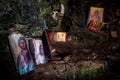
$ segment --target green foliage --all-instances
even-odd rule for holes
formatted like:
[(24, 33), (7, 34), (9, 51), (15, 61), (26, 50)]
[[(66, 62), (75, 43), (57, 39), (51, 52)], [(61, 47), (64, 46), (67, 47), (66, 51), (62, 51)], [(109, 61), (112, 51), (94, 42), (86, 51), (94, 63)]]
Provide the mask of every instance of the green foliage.
[(17, 23), (26, 25), (34, 27), (35, 26), (40, 26), (40, 23), (41, 25), (43, 19), (46, 17), (47, 20), (46, 14), (47, 16), (50, 12), (50, 8), (48, 7), (51, 7), (47, 4), (49, 4), (48, 2), (44, 0), (39, 0), (41, 1), (37, 0), (1, 0), (0, 3), (0, 10), (1, 8), (0, 15), (0, 25), (4, 26), (3, 27), (2, 29), (8, 29), (10, 24), (15, 24)]
[(53, 4), (53, 6), (52, 10), (57, 11), (61, 10), (60, 9), (60, 3), (56, 2), (57, 3)]
[(77, 78), (81, 78), (82, 77), (81, 73), (82, 75), (81, 71), (82, 65), (78, 65), (77, 68), (76, 74)]
[(38, 37), (42, 35), (43, 29), (38, 26), (35, 26), (30, 28), (30, 27), (26, 25), (16, 24), (16, 30), (24, 35), (24, 36), (29, 37)]
[(74, 80), (74, 74), (75, 76), (73, 69), (71, 67), (66, 73), (64, 77), (65, 80)]

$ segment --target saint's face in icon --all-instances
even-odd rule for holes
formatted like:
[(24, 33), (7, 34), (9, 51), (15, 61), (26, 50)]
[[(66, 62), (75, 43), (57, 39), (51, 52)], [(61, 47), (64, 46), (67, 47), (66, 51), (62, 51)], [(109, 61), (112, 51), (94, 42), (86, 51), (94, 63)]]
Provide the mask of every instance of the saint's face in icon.
[(94, 14), (95, 16), (99, 16), (99, 11), (97, 9)]
[(22, 39), (22, 37), (19, 41), (19, 45), (21, 49), (26, 49), (27, 48), (25, 39)]

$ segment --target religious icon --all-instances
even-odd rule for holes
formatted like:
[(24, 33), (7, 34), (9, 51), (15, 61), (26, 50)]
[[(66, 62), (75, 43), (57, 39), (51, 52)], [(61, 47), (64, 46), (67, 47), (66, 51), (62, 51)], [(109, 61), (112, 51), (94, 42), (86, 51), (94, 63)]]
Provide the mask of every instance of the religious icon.
[(90, 23), (89, 22), (87, 29), (88, 27), (88, 30), (95, 32), (99, 32), (99, 28), (100, 24), (96, 21), (91, 20)]
[(112, 31), (110, 32), (111, 34), (112, 39), (113, 38), (117, 38), (118, 36), (117, 31)]
[(34, 61), (36, 64), (37, 65), (46, 63), (45, 53), (44, 52), (42, 40), (39, 38), (31, 38), (33, 39), (29, 39), (29, 45), (31, 54), (32, 52), (32, 56), (34, 60)]
[(8, 37), (11, 51), (13, 55), (13, 57), (17, 71), (20, 75), (22, 75), (31, 71), (35, 69), (35, 65), (32, 58), (31, 54), (28, 47), (28, 43), (26, 39), (22, 34), (17, 32), (15, 29), (16, 28), (11, 28), (8, 30), (10, 34)]
[(62, 42), (66, 42), (67, 33), (65, 32), (56, 32), (55, 35), (54, 40), (57, 42), (61, 41)]
[(87, 24), (89, 24), (91, 20), (97, 21), (99, 23), (103, 22), (103, 14), (104, 8), (96, 7), (90, 7), (90, 10), (88, 18)]

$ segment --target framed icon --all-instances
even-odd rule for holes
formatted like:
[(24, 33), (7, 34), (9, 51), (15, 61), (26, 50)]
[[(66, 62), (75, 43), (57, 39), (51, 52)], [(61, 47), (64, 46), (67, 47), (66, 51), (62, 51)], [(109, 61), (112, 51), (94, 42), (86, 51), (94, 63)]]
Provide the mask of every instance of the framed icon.
[(89, 16), (88, 14), (87, 26), (89, 24), (91, 20), (97, 21), (98, 23), (102, 23), (103, 22), (103, 18), (104, 8), (96, 7), (90, 7)]
[(18, 33), (12, 33), (14, 34), (10, 34), (8, 37), (10, 46), (9, 45), (10, 49), (11, 53), (12, 53), (15, 64), (17, 70), (16, 71), (21, 75), (25, 74), (35, 69), (36, 68), (31, 55), (30, 50), (29, 52), (28, 42), (24, 36), (22, 34)]
[(29, 40), (28, 38), (30, 51), (31, 52), (33, 59), (36, 65), (45, 64), (46, 62), (45, 53), (44, 52), (43, 43), (41, 39), (39, 38), (30, 38)]
[(59, 42), (66, 42), (67, 40), (67, 32), (49, 32), (48, 35), (49, 35), (48, 38), (49, 41), (54, 40), (52, 41)]

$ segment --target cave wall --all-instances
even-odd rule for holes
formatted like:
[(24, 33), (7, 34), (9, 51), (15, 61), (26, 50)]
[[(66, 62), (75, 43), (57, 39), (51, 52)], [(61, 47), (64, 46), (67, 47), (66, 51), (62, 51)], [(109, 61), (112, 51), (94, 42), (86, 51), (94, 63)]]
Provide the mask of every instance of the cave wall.
[[(64, 18), (63, 17), (62, 28), (63, 26), (65, 31), (69, 31), (72, 26), (73, 28), (71, 28), (74, 29), (74, 28), (75, 27), (86, 27), (86, 23), (88, 15), (88, 13), (90, 6), (103, 7), (105, 9), (104, 12), (104, 22), (108, 22), (110, 27), (114, 27), (116, 30), (120, 30), (120, 16), (117, 16), (116, 14), (116, 10), (119, 9), (120, 9), (118, 0), (108, 0), (110, 1), (106, 0), (86, 0), (88, 1), (82, 0), (69, 0), (67, 4), (66, 3), (67, 7), (67, 8)], [(9, 79), (10, 80), (10, 77), (15, 77), (15, 75), (13, 74), (15, 74), (12, 57), (10, 53), (9, 52), (8, 45), (8, 41), (7, 39), (8, 33), (3, 33), (1, 30), (0, 35), (0, 39), (1, 37), (0, 42), (0, 53), (1, 51), (0, 58), (0, 64), (3, 64), (0, 73), (1, 71), (1, 74), (6, 75), (6, 78), (8, 77)], [(0, 15), (1, 19), (0, 17), (0, 26), (1, 26), (0, 30), (3, 29), (7, 29), (8, 27), (8, 25), (12, 23), (16, 23), (16, 16), (19, 16), (14, 14), (19, 13), (20, 9), (17, 10), (16, 6), (14, 2), (13, 3), (11, 2), (16, 0), (9, 1), (9, 0), (8, 1), (8, 2), (5, 0), (1, 0), (0, 3), (1, 4), (0, 7), (1, 8)], [(9, 9), (10, 6), (14, 7), (13, 8), (13, 10)], [(30, 18), (28, 21), (33, 20), (30, 17), (27, 18)], [(28, 20), (25, 17), (26, 21)], [(9, 4), (12, 3), (11, 5)], [(5, 74), (2, 73), (4, 73), (5, 71)], [(4, 78), (5, 80), (5, 77), (3, 77)], [(14, 10), (15, 8), (15, 12)], [(74, 27), (73, 27), (73, 25), (74, 25)], [(21, 4), (22, 6), (22, 3)], [(19, 12), (16, 12), (17, 11)], [(24, 23), (24, 20), (23, 21)], [(7, 25), (7, 28), (6, 27)]]

